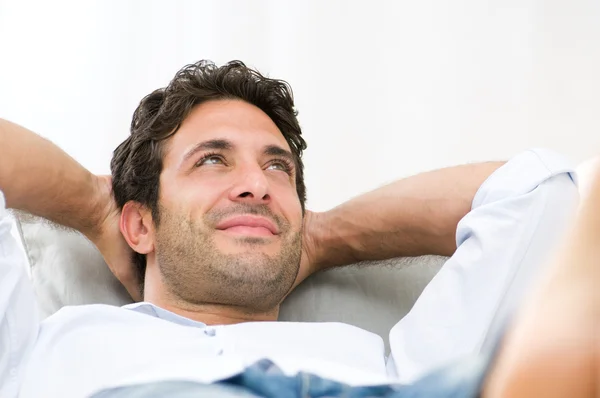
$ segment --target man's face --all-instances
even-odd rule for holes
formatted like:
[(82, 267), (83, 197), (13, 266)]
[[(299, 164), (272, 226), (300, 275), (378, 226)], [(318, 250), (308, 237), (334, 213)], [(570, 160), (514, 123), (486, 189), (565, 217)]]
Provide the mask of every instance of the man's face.
[(159, 208), (160, 220), (156, 229), (156, 261), (167, 289), (180, 298), (190, 303), (235, 305), (244, 308), (263, 311), (275, 309), (292, 285), (298, 272), (301, 250), (302, 211), (296, 190), (294, 165), (289, 146), (273, 121), (257, 107), (238, 100), (221, 100), (207, 102), (195, 107), (166, 146), (160, 182)]

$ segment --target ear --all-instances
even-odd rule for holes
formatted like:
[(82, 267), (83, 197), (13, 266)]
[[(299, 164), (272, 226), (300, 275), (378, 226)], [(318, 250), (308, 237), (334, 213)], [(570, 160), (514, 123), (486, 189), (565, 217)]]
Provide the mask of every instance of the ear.
[(134, 201), (129, 201), (124, 206), (121, 213), (120, 224), (120, 229), (122, 234), (130, 247), (136, 252), (143, 254), (147, 254), (154, 251), (154, 235), (155, 231), (151, 212), (146, 206)]

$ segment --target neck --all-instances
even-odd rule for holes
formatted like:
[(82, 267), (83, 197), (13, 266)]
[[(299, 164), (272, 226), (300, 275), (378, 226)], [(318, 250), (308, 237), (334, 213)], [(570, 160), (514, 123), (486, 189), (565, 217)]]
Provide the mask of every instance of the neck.
[(233, 324), (248, 322), (273, 321), (277, 320), (279, 309), (278, 307), (271, 311), (265, 312), (252, 312), (243, 308), (231, 306), (215, 304), (200, 304), (184, 302), (180, 300), (166, 300), (162, 298), (146, 294), (145, 293), (144, 300), (162, 308), (184, 317), (210, 325)]
[(144, 301), (149, 302), (164, 309), (192, 320), (204, 323), (208, 325), (233, 324), (248, 322), (271, 321), (277, 321), (279, 313), (279, 305), (267, 311), (258, 311), (252, 308), (207, 302), (209, 303), (194, 302), (187, 300), (166, 285), (158, 268), (153, 261), (148, 261), (145, 274)]
[(269, 321), (276, 321), (279, 313), (279, 305), (272, 309), (267, 311), (257, 311), (244, 307), (211, 303), (197, 303), (186, 301), (173, 292), (168, 289), (164, 283), (156, 283), (159, 279), (148, 277), (148, 271), (146, 277), (146, 283), (144, 291), (144, 301), (149, 302), (155, 305), (184, 317), (210, 325), (225, 324), (233, 324), (246, 322)]

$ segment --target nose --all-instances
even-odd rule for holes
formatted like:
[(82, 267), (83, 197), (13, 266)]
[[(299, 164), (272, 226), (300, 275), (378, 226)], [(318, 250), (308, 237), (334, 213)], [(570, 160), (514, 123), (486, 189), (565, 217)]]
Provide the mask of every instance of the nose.
[(258, 165), (246, 167), (240, 171), (235, 183), (231, 190), (229, 200), (249, 204), (266, 204), (270, 202), (269, 183), (262, 169)]

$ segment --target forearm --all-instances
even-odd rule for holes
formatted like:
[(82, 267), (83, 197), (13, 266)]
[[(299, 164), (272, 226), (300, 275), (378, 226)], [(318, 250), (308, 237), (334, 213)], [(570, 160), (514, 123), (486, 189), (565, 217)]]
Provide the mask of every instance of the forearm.
[(456, 249), (455, 235), (458, 222), (470, 211), (474, 196), (481, 185), (503, 162), (490, 162), (452, 167), (424, 173), (403, 179), (355, 198), (327, 212), (318, 214), (321, 233), (319, 240), (318, 256), (320, 268), (325, 268), (368, 260), (375, 260), (403, 256), (415, 256), (429, 254), (434, 254), (450, 256)]
[(55, 145), (30, 131), (13, 123), (0, 119), (0, 147), (2, 151), (0, 158), (0, 189), (5, 195), (7, 207), (26, 211), (89, 234), (98, 221), (93, 218), (101, 212), (95, 207), (100, 205), (97, 200), (98, 190), (102, 188), (95, 176), (88, 171)]

